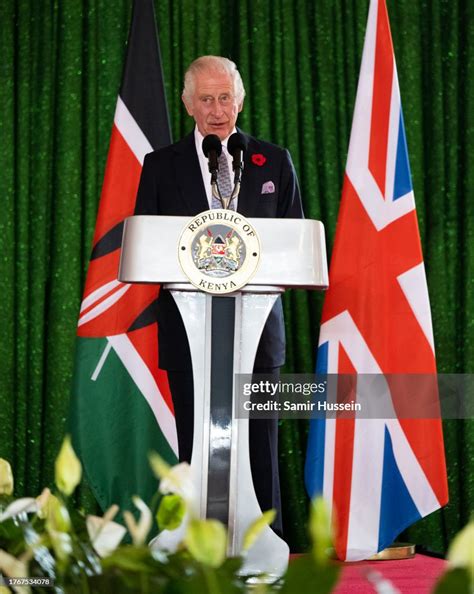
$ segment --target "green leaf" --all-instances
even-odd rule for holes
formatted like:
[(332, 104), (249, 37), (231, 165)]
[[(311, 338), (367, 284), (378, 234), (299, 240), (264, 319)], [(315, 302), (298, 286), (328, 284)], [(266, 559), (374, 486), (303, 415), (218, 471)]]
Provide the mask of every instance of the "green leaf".
[(326, 503), (322, 497), (313, 500), (311, 503), (309, 523), (309, 530), (312, 541), (312, 552), (316, 561), (321, 564), (328, 563), (329, 553), (332, 543), (332, 530), (330, 514)]
[(192, 520), (187, 529), (184, 542), (193, 557), (205, 565), (212, 567), (219, 567), (224, 561), (226, 556), (227, 540), (227, 535), (226, 530), (222, 523), (215, 520), (210, 519), (208, 520)]
[(470, 585), (469, 572), (464, 568), (456, 568), (446, 572), (438, 581), (435, 587), (433, 594), (472, 594), (472, 582)]
[(115, 568), (127, 571), (140, 573), (141, 572), (149, 574), (155, 572), (158, 564), (152, 556), (149, 547), (143, 546), (136, 546), (126, 545), (118, 548), (109, 556), (101, 560), (102, 567), (105, 569)]
[(243, 559), (240, 557), (228, 557), (224, 562), (220, 569), (221, 571), (231, 575), (235, 576), (241, 568), (243, 564)]
[(71, 521), (67, 507), (54, 495), (49, 495), (45, 506), (43, 510), (46, 518), (46, 529), (58, 532), (69, 532), (71, 529)]
[(150, 452), (149, 457), (149, 461), (153, 472), (157, 478), (161, 480), (166, 477), (172, 467), (156, 452)]
[(248, 550), (254, 544), (258, 537), (265, 527), (270, 525), (274, 520), (276, 516), (276, 509), (272, 509), (265, 512), (247, 528), (244, 536), (243, 545), (242, 551), (244, 552)]
[(215, 569), (201, 566), (198, 572), (188, 575), (184, 572), (177, 578), (171, 581), (165, 590), (166, 594), (246, 594), (250, 591), (243, 581), (236, 580), (233, 576), (229, 576), (225, 573), (223, 573), (221, 568)]
[(170, 494), (163, 497), (160, 503), (156, 516), (158, 524), (160, 530), (174, 530), (180, 526), (186, 513), (186, 503), (178, 494)]
[(23, 532), (20, 526), (12, 518), (0, 523), (0, 549), (4, 549), (11, 552), (10, 548), (14, 542), (19, 541), (23, 542)]
[(71, 536), (67, 532), (57, 531), (52, 529), (48, 529), (48, 533), (50, 540), (52, 546), (56, 557), (58, 562), (62, 563), (64, 567), (72, 553), (72, 545)]
[(316, 563), (313, 557), (309, 556), (305, 556), (293, 560), (290, 564), (288, 570), (283, 579), (283, 585), (279, 594), (297, 594), (309, 592), (314, 592), (318, 594), (329, 594), (334, 588), (338, 580), (341, 568), (337, 565), (330, 564), (322, 566)]

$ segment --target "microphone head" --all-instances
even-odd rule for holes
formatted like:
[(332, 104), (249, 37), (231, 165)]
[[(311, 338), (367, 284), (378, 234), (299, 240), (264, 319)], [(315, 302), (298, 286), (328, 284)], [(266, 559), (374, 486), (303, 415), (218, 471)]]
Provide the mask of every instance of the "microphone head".
[(230, 136), (228, 140), (227, 147), (228, 152), (233, 156), (236, 150), (241, 150), (243, 154), (247, 150), (248, 142), (246, 136), (239, 132), (236, 132)]
[(215, 151), (218, 158), (222, 151), (222, 146), (220, 138), (216, 135), (210, 134), (205, 137), (202, 143), (202, 149), (204, 154), (208, 159), (210, 151)]

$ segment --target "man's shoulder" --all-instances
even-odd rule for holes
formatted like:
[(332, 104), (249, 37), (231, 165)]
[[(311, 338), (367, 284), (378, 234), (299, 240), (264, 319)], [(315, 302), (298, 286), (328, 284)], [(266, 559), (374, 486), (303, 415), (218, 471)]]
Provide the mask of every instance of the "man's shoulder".
[(187, 149), (191, 149), (194, 145), (194, 133), (192, 132), (183, 138), (176, 142), (160, 148), (149, 153), (145, 156), (145, 160), (151, 162), (155, 162), (171, 158), (174, 154), (182, 152)]
[(255, 137), (249, 134), (244, 131), (239, 129), (240, 132), (245, 135), (248, 141), (248, 150), (256, 152), (257, 150), (278, 153), (286, 152), (287, 149), (283, 147), (265, 140)]

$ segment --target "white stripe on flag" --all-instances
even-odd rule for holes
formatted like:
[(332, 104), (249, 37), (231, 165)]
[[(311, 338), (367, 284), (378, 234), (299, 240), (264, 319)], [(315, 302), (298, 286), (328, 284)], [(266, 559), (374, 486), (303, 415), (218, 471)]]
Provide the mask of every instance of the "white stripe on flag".
[(345, 310), (321, 325), (320, 337), (320, 344), (330, 340), (328, 367), (328, 373), (339, 373), (338, 360), (337, 356), (332, 351), (333, 348), (338, 349), (338, 343), (341, 343), (357, 373), (378, 374), (383, 373), (348, 310)]
[[(334, 474), (335, 452), (336, 420), (334, 419), (326, 419), (325, 424), (324, 468), (323, 481), (323, 490), (322, 494), (330, 509), (332, 517), (333, 511), (333, 496)], [(332, 518), (334, 522), (336, 518)]]
[(143, 132), (135, 120), (120, 96), (118, 96), (114, 119), (114, 123), (121, 134), (141, 165), (143, 165), (144, 158), (146, 154), (152, 152), (153, 148)]
[(395, 57), (393, 57), (393, 71), (389, 120), (389, 126), (387, 142), (386, 170), (385, 183), (385, 200), (390, 203), (393, 201), (396, 166), (396, 162), (398, 145), (398, 139), (400, 119), (400, 97), (398, 85)]
[(377, 551), (378, 545), (380, 516), (384, 450), (385, 423), (383, 419), (359, 419), (355, 421), (354, 436), (352, 476), (346, 560), (353, 561), (361, 560)]
[(398, 197), (395, 201), (393, 200), (394, 192), (398, 148), (399, 132), (401, 121), (401, 102), (397, 71), (396, 67), (395, 56), (393, 56), (393, 73), (388, 142), (387, 151), (386, 178), (385, 201), (387, 213), (387, 224), (415, 209), (414, 193), (410, 190), (408, 193)]
[[(374, 226), (379, 231), (395, 220), (413, 210), (415, 205), (412, 191), (394, 201), (385, 199), (376, 182), (370, 170), (368, 161), (370, 149), (371, 127), (371, 119), (373, 95), (375, 56), (377, 25), (377, 2), (370, 2), (369, 15), (355, 105), (346, 168), (346, 173)], [(391, 113), (394, 117), (399, 110), (400, 102), (397, 73), (395, 68), (393, 75), (391, 94), (392, 98), (397, 97), (398, 110), (392, 106)], [(388, 156), (396, 157), (398, 137), (394, 133), (395, 126), (390, 123), (390, 129), (389, 142), (395, 145), (388, 147)], [(395, 160), (388, 167), (395, 168)]]
[[(323, 483), (323, 496), (328, 504), (332, 515), (333, 513), (333, 494), (335, 454), (336, 424), (336, 419), (326, 419), (325, 424), (325, 437), (324, 460)], [(328, 373), (331, 374), (337, 373), (338, 365), (339, 344), (338, 340), (328, 340)], [(337, 392), (334, 388), (334, 382), (337, 382), (337, 377), (333, 376), (328, 379), (328, 402), (336, 402)], [(320, 333), (325, 336), (324, 342), (327, 340), (327, 335), (323, 332)]]
[(397, 277), (397, 279), (406, 298), (434, 354), (434, 341), (431, 312), (427, 287), (424, 262), (421, 263)]
[(84, 298), (81, 305), (80, 312), (84, 311), (96, 301), (114, 289), (122, 284), (119, 280), (113, 280), (103, 285), (94, 291)]
[(124, 366), (137, 386), (139, 390), (148, 403), (162, 432), (177, 457), (178, 455), (178, 446), (175, 420), (162, 395), (151, 372), (143, 360), (126, 334), (121, 334), (107, 337)]
[(108, 297), (101, 302), (95, 307), (80, 317), (78, 324), (80, 326), (86, 323), (95, 318), (102, 313), (111, 307), (115, 303), (130, 289), (131, 285), (129, 284), (125, 284), (118, 290), (113, 293)]
[(421, 516), (424, 517), (439, 508), (440, 504), (421, 466), (412, 449), (400, 424), (399, 420), (394, 418), (386, 420), (392, 441), (394, 457), (405, 484)]
[[(377, 419), (360, 419), (357, 412), (354, 430), (351, 489), (347, 546), (347, 559), (353, 561), (365, 558), (377, 550), (379, 527), (385, 426), (384, 422)], [(383, 373), (349, 312), (345, 311), (335, 318), (335, 327), (341, 343), (357, 373), (378, 374)], [(358, 380), (357, 393), (357, 401), (360, 401), (359, 384)], [(362, 406), (365, 415), (368, 407)]]
[(358, 84), (353, 116), (346, 168), (346, 172), (359, 195), (367, 193), (379, 195), (378, 199), (383, 199), (373, 178), (368, 169), (368, 159), (370, 144), (370, 115), (372, 111), (376, 38), (377, 2), (371, 2), (363, 52), (360, 74)]
[[(380, 512), (381, 483), (383, 466), (384, 422), (371, 419), (361, 419), (356, 417), (354, 433), (354, 441), (347, 549), (347, 560), (363, 559), (377, 550)], [(329, 353), (342, 345), (357, 373), (380, 374), (381, 370), (368, 346), (349, 312), (345, 310), (322, 325), (320, 342), (330, 341)], [(331, 455), (334, 461), (335, 437), (331, 436), (333, 453), (327, 449), (332, 445), (326, 440), (324, 481), (328, 478), (333, 483), (334, 477), (329, 468), (326, 475), (326, 458), (329, 465)], [(328, 373), (339, 373), (337, 358), (333, 352), (328, 363)], [(336, 421), (332, 421), (331, 431), (335, 432)], [(357, 400), (359, 400), (359, 383), (358, 381)], [(365, 414), (368, 405), (362, 408)], [(326, 498), (326, 484), (323, 491)], [(333, 487), (331, 485), (331, 500)]]
[(104, 365), (110, 351), (112, 347), (110, 341), (107, 341), (106, 345), (97, 365), (91, 377), (91, 381), (96, 381)]

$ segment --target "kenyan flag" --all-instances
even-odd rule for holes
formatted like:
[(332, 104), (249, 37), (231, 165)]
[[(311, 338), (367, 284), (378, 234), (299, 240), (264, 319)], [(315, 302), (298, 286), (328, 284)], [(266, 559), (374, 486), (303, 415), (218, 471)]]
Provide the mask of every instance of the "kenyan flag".
[(122, 84), (117, 102), (91, 257), (79, 319), (71, 419), (74, 448), (82, 460), (88, 482), (103, 509), (116, 502), (122, 509), (131, 507), (131, 497), (137, 493), (147, 502), (156, 490), (157, 482), (150, 470), (147, 455), (150, 450), (156, 450), (172, 464), (177, 460), (177, 441), (172, 402), (166, 372), (158, 370), (158, 333), (153, 313), (159, 287), (149, 285), (132, 285), (119, 282), (117, 278), (123, 219), (133, 214), (142, 165), (145, 154), (171, 143), (171, 139), (152, 0), (135, 0)]

